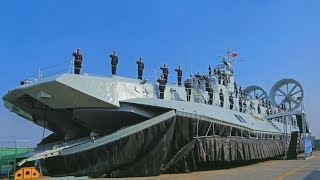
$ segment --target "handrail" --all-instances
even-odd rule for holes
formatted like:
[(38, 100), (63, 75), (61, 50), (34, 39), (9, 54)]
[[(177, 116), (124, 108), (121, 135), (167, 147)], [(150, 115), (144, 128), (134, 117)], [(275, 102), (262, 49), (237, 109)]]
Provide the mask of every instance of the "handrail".
[[(43, 77), (49, 76), (51, 75), (63, 73), (65, 72), (69, 74), (72, 73), (73, 67), (73, 60), (74, 62), (73, 58), (71, 61), (65, 61), (61, 63), (55, 64), (50, 66), (39, 68), (38, 73), (38, 79), (41, 79)], [(53, 72), (52, 72), (48, 74), (44, 75), (44, 71), (53, 70), (51, 69), (56, 69), (58, 67), (65, 66), (65, 64), (67, 64), (70, 63), (69, 67), (59, 68)]]

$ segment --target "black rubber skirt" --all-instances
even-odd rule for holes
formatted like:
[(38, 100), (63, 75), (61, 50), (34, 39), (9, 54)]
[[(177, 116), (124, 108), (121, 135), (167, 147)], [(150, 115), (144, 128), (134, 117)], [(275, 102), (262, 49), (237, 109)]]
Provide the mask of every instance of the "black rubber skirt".
[(263, 139), (243, 137), (228, 136), (228, 127), (224, 127), (217, 125), (213, 128), (215, 132), (215, 136), (199, 136), (199, 134), (208, 134), (209, 122), (192, 119), (184, 117), (174, 117), (150, 127), (115, 141), (92, 149), (69, 155), (48, 158), (40, 161), (39, 166), (44, 175), (53, 176), (79, 176), (102, 177), (123, 177), (146, 176), (157, 176), (162, 173), (172, 173), (191, 172), (197, 170), (201, 167), (206, 166), (206, 169), (215, 168), (215, 166), (223, 164), (238, 163), (255, 160), (272, 158), (284, 155), (284, 141), (279, 139)]

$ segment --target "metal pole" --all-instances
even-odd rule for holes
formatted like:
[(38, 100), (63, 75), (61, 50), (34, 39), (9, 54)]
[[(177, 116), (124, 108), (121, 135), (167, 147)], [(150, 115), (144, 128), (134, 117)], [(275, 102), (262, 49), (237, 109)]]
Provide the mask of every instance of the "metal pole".
[(306, 134), (306, 128), (304, 111), (303, 110), (302, 117), (302, 122), (303, 130), (303, 134), (304, 142), (303, 140), (304, 148), (304, 160), (305, 160), (307, 155), (305, 149), (305, 147), (306, 137), (307, 139)]
[(285, 140), (285, 159), (287, 159), (288, 144), (288, 138), (287, 125), (286, 116), (283, 115), (282, 118), (284, 125), (284, 132), (285, 136), (284, 134), (285, 138), (284, 136)]

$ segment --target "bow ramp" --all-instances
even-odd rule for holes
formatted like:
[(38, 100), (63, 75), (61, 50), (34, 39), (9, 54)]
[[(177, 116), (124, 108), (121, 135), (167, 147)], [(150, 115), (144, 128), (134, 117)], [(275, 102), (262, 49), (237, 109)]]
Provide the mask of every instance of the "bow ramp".
[(148, 120), (132, 126), (119, 130), (116, 132), (107, 136), (99, 137), (84, 138), (67, 142), (63, 142), (61, 141), (57, 143), (48, 144), (46, 145), (37, 147), (34, 152), (25, 155), (30, 157), (22, 160), (17, 164), (20, 166), (29, 161), (33, 161), (41, 159), (44, 159), (57, 156), (62, 156), (69, 155), (96, 148), (103, 145), (108, 144), (131, 135), (139, 132), (145, 129), (165, 121), (170, 119), (176, 116), (175, 110), (170, 110), (172, 111), (167, 112), (155, 117)]

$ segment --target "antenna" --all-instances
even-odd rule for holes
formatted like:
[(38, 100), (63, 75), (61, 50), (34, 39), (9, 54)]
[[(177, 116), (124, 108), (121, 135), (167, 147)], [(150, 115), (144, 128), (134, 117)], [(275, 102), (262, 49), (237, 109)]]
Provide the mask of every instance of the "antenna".
[(190, 75), (192, 75), (192, 59), (191, 56), (192, 58), (191, 54), (192, 56), (191, 52), (191, 48), (189, 48), (189, 54), (190, 68)]

